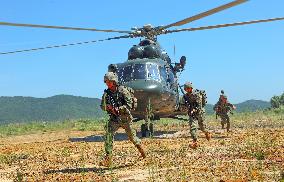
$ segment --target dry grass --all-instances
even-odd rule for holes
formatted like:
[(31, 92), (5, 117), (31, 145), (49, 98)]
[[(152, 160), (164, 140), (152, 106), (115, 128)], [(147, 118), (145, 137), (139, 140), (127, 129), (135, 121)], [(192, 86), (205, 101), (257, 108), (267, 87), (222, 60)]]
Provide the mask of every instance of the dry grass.
[[(94, 134), (102, 134), (104, 131), (77, 131), (69, 130), (33, 134), (31, 139), (31, 135), (17, 136), (13, 136), (0, 139), (0, 180), (31, 181), (222, 181), (279, 181), (284, 179), (284, 116), (280, 114), (266, 113), (261, 112), (250, 114), (237, 114), (232, 117), (233, 132), (228, 134), (219, 129), (221, 125), (211, 115), (207, 118), (208, 126), (213, 133), (213, 137), (211, 141), (206, 141), (203, 134), (199, 132), (200, 140), (199, 138), (200, 147), (194, 150), (187, 147), (191, 139), (183, 136), (188, 136), (188, 126), (186, 122), (173, 122), (169, 120), (164, 120), (156, 124), (156, 129), (166, 131), (177, 130), (187, 134), (183, 135), (170, 135), (166, 138), (143, 139), (143, 143), (148, 155), (146, 160), (139, 159), (138, 153), (133, 145), (127, 141), (116, 141), (114, 145), (114, 162), (112, 168), (105, 168), (98, 165), (104, 153), (103, 146), (103, 142), (69, 142), (69, 138), (76, 138), (87, 137)], [(134, 124), (137, 129), (139, 124)]]

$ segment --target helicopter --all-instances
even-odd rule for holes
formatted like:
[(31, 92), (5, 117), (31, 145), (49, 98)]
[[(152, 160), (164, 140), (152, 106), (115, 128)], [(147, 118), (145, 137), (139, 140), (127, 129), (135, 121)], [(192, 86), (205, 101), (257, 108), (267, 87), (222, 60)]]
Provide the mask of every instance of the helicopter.
[(47, 49), (61, 47), (106, 41), (110, 40), (134, 38), (142, 38), (138, 44), (131, 47), (128, 53), (128, 58), (125, 62), (116, 64), (110, 64), (107, 70), (118, 74), (120, 84), (130, 87), (134, 90), (135, 97), (138, 99), (138, 105), (136, 110), (131, 112), (136, 121), (143, 120), (146, 122), (141, 125), (142, 136), (153, 133), (153, 121), (162, 118), (174, 118), (180, 115), (187, 114), (180, 103), (180, 93), (182, 90), (178, 80), (181, 72), (185, 69), (186, 61), (186, 57), (182, 56), (179, 63), (173, 62), (159, 43), (157, 37), (160, 35), (182, 32), (204, 30), (251, 24), (275, 21), (284, 20), (284, 17), (266, 19), (249, 21), (232, 23), (191, 28), (171, 29), (170, 28), (181, 26), (241, 4), (249, 0), (235, 0), (231, 2), (190, 17), (184, 19), (167, 25), (157, 26), (152, 26), (151, 24), (147, 24), (140, 28), (135, 27), (130, 30), (119, 30), (103, 29), (87, 28), (69, 27), (28, 24), (24, 24), (5, 22), (0, 22), (0, 25), (5, 26), (13, 26), (41, 28), (90, 31), (115, 33), (119, 33), (124, 35), (99, 40), (52, 46), (30, 49), (5, 52), (0, 52), (1, 55)]

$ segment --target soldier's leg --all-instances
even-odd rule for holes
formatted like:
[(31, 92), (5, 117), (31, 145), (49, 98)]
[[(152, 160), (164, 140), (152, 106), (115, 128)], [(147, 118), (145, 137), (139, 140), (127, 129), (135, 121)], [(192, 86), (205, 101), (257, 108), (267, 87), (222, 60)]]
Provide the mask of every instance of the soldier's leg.
[(223, 113), (221, 116), (220, 114), (221, 121), (222, 129), (225, 129), (225, 127), (224, 127), (226, 123), (226, 119)]
[(118, 130), (119, 126), (117, 122), (112, 119), (109, 119), (109, 120), (105, 127), (105, 149), (106, 155), (112, 156), (110, 155), (112, 155), (113, 143), (114, 135), (117, 130)]
[(222, 129), (224, 129), (225, 121), (224, 122), (223, 118), (221, 118), (221, 123)]
[(189, 121), (190, 131), (191, 136), (194, 142), (198, 141), (197, 140), (197, 123), (196, 119), (194, 119), (191, 117), (189, 117)]
[(211, 136), (211, 135), (206, 129), (206, 127), (204, 123), (205, 119), (205, 118), (204, 114), (200, 114), (198, 117), (198, 124), (201, 131), (204, 132), (207, 140), (210, 140)]
[(196, 149), (198, 145), (197, 142), (197, 119), (193, 119), (192, 117), (189, 117), (189, 121), (190, 131), (192, 139), (193, 139), (192, 144), (189, 144), (189, 147), (193, 149)]
[(125, 131), (128, 136), (129, 140), (133, 143), (140, 153), (143, 158), (147, 157), (146, 156), (146, 155), (141, 145), (141, 140), (137, 137), (135, 129), (132, 128), (132, 115), (131, 117), (127, 117), (123, 120), (123, 124), (121, 125), (125, 130)]
[(201, 115), (198, 115), (197, 120), (198, 118), (198, 122), (199, 128), (202, 132), (206, 133), (208, 131), (206, 131), (204, 122), (205, 118), (203, 114), (199, 114)]
[(118, 127), (117, 123), (110, 118), (108, 122), (106, 123), (105, 128), (105, 146), (105, 150), (106, 154), (104, 158), (100, 163), (100, 165), (108, 167), (111, 165), (112, 161), (112, 156), (113, 140), (114, 134)]
[(228, 113), (225, 118), (226, 118), (226, 121), (227, 127), (226, 128), (228, 133), (230, 130), (230, 119), (228, 115)]

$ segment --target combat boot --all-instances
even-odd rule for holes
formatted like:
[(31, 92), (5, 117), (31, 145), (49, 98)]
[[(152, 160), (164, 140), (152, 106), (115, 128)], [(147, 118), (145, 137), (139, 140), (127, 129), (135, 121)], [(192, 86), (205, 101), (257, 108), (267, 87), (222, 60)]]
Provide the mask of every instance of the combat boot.
[(226, 127), (227, 131), (227, 132), (231, 132), (230, 127), (230, 123), (227, 123), (227, 129)]
[(197, 141), (193, 141), (192, 144), (189, 145), (190, 148), (195, 149), (199, 146), (198, 145)]
[(142, 149), (141, 145), (136, 145), (136, 147), (140, 153), (142, 158), (146, 158), (146, 155), (143, 148)]
[(211, 133), (207, 131), (205, 134), (206, 139), (209, 141), (211, 138)]
[(102, 161), (100, 161), (99, 165), (101, 166), (110, 167), (112, 163), (112, 157), (110, 155), (106, 155)]

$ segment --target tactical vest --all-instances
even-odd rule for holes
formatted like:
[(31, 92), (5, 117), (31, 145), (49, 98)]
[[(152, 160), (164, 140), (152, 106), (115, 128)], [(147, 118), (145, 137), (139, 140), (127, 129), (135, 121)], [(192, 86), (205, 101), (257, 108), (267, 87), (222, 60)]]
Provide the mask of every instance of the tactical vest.
[[(130, 110), (135, 110), (137, 107), (137, 99), (134, 95), (134, 90), (132, 88), (124, 86), (118, 86), (117, 91), (113, 93), (113, 92), (108, 89), (105, 90), (106, 95), (107, 94), (106, 98), (107, 100), (107, 104), (112, 104), (108, 102), (110, 102), (110, 99), (113, 99), (112, 102), (115, 103), (115, 107), (119, 107), (125, 105), (127, 105), (128, 106)], [(131, 103), (127, 103), (126, 101), (126, 97), (131, 100)]]
[(217, 105), (217, 111), (216, 112), (221, 114), (225, 114), (232, 110), (231, 105), (230, 103), (226, 103), (224, 104), (220, 102), (218, 102)]

